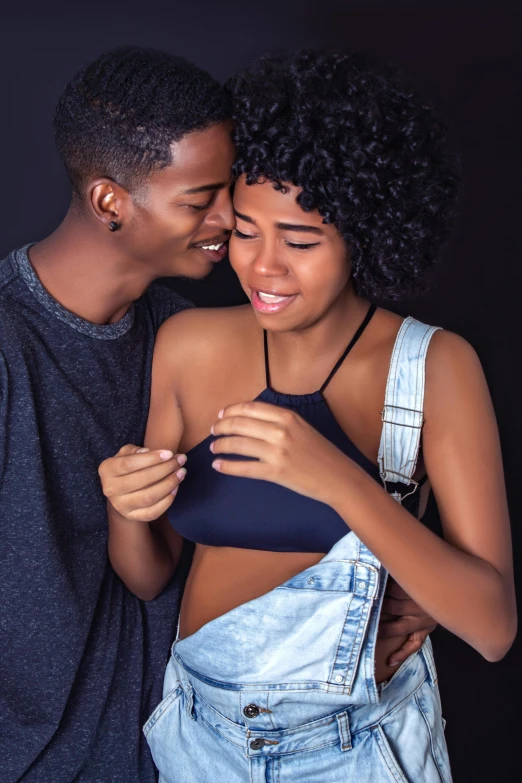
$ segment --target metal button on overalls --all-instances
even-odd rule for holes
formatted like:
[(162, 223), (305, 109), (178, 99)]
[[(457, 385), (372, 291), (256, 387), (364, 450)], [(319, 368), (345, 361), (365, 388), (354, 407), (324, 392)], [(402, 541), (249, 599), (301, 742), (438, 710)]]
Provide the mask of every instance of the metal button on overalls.
[(260, 712), (260, 708), (257, 705), (253, 704), (249, 704), (244, 708), (243, 712), (246, 717), (249, 718), (254, 719), (252, 718), (257, 718)]
[(264, 746), (265, 744), (265, 740), (261, 738), (257, 738), (257, 739), (252, 740), (250, 744), (250, 748), (253, 750), (261, 750)]

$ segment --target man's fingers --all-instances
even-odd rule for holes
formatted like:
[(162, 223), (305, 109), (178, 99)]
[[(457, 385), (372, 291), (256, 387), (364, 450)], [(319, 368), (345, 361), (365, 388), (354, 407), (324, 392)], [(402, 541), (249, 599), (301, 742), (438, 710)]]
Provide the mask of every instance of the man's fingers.
[(383, 601), (382, 612), (387, 615), (395, 615), (428, 616), (421, 607), (410, 598), (404, 599), (397, 599), (399, 598), (385, 596)]
[(392, 654), (388, 660), (388, 665), (396, 667), (400, 665), (409, 657), (420, 649), (428, 635), (428, 632), (416, 632), (418, 633), (411, 634), (399, 650)]
[(402, 600), (406, 599), (411, 600), (409, 595), (399, 585), (392, 577), (388, 577), (385, 596)]
[(388, 638), (404, 636), (419, 632), (425, 632), (426, 636), (435, 629), (436, 624), (432, 618), (427, 615), (419, 617), (417, 616), (401, 616), (394, 620), (381, 619), (378, 634), (380, 638)]

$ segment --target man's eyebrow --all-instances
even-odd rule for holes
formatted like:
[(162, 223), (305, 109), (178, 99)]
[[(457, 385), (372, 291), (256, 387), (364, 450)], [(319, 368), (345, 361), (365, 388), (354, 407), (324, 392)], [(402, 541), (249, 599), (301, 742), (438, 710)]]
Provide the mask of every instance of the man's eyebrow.
[[(307, 225), (278, 222), (275, 227), (280, 230), (283, 230), (312, 233), (323, 236), (324, 235), (324, 231), (318, 227)], [(254, 220), (250, 217), (241, 213), (234, 209), (234, 212), (237, 217), (251, 224), (256, 225)]]
[(217, 183), (208, 184), (185, 190), (183, 192), (184, 195), (190, 195), (222, 189), (226, 187), (227, 183), (223, 182)]

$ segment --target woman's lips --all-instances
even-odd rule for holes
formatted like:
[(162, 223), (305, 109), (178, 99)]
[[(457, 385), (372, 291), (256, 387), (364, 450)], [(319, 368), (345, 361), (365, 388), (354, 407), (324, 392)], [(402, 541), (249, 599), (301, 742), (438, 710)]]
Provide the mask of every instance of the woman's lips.
[(251, 298), (251, 302), (255, 310), (262, 313), (269, 314), (278, 313), (290, 305), (296, 298), (298, 294), (290, 295), (280, 295), (270, 294), (260, 291), (252, 290)]

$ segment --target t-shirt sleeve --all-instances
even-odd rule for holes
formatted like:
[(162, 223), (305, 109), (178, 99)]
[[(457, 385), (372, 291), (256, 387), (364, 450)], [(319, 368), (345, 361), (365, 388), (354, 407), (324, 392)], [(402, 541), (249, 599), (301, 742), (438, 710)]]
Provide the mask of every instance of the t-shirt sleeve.
[(149, 288), (145, 295), (153, 317), (156, 332), (163, 322), (173, 315), (183, 310), (194, 307), (193, 303), (185, 299), (168, 287), (160, 283), (153, 283)]

